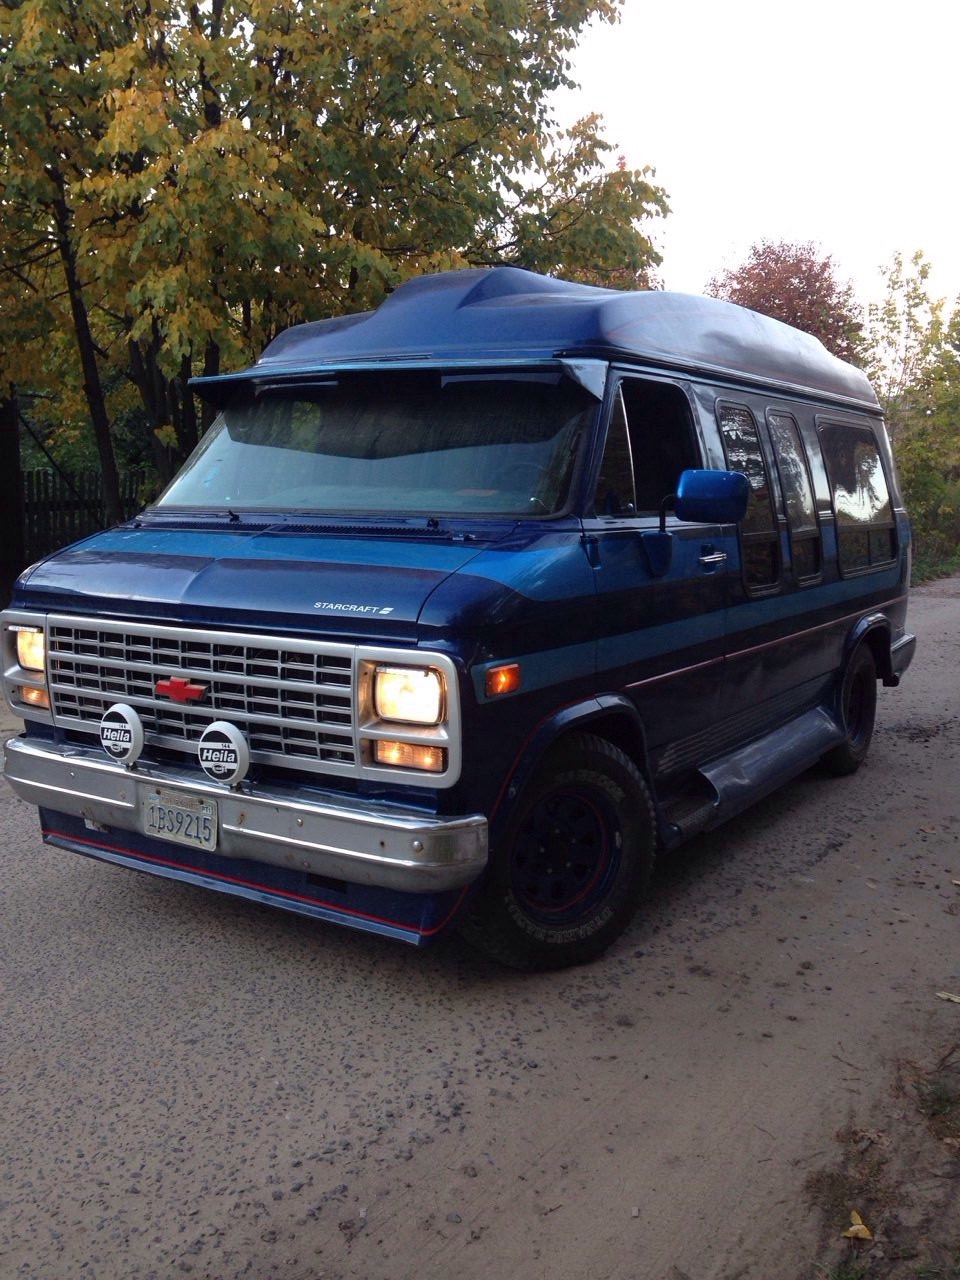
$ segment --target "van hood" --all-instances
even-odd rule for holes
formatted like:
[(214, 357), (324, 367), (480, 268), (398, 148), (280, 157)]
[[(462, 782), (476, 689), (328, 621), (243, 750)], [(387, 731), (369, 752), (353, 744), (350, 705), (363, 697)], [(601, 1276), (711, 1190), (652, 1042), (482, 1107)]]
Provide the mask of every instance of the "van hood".
[(26, 608), (189, 623), (193, 625), (294, 630), (336, 637), (413, 642), (423, 603), (439, 585), (479, 555), (478, 542), (387, 531), (383, 537), (368, 529), (361, 534), (296, 532), (280, 527), (240, 530), (148, 526), (115, 528), (68, 548), (42, 562), (20, 580), (13, 603)]

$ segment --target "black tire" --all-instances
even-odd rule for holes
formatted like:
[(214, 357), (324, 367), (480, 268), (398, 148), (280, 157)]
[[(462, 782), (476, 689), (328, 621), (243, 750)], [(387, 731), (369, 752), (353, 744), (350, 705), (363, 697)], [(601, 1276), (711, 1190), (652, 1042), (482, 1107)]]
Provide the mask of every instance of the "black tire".
[(845, 733), (845, 740), (823, 756), (822, 761), (827, 770), (835, 776), (845, 776), (855, 773), (866, 758), (874, 731), (877, 699), (877, 676), (875, 660), (869, 646), (862, 644), (856, 649), (845, 670), (839, 697), (839, 712)]
[(492, 865), (460, 930), (471, 944), (505, 965), (522, 970), (551, 970), (580, 964), (598, 957), (622, 933), (635, 913), (648, 882), (654, 862), (656, 823), (649, 792), (637, 768), (623, 752), (601, 738), (583, 734), (569, 736), (553, 751), (524, 790), (497, 849), (492, 852)]

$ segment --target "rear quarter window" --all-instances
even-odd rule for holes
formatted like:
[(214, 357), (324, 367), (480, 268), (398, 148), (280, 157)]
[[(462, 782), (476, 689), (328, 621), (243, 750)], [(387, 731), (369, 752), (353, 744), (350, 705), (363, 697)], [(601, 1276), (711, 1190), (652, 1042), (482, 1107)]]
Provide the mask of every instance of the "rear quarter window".
[(870, 426), (827, 422), (819, 424), (820, 441), (829, 482), (836, 524), (840, 570), (845, 573), (861, 572), (892, 562), (897, 555), (896, 532), (889, 486), (876, 437)]

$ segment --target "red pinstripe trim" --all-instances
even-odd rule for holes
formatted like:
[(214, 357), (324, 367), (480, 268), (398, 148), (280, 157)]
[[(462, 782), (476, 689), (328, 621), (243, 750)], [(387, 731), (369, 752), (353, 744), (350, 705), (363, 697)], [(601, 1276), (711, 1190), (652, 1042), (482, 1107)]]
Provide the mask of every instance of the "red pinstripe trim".
[(681, 668), (674, 668), (669, 671), (625, 685), (625, 689), (635, 689), (654, 684), (664, 680), (674, 678), (714, 666), (722, 665), (725, 659), (722, 657), (710, 659)]
[(855, 619), (861, 619), (869, 613), (882, 610), (906, 600), (906, 595), (879, 603), (867, 611), (859, 610), (834, 620), (751, 647), (734, 651), (727, 655), (727, 660), (749, 655), (836, 627), (841, 627)]
[[(844, 626), (853, 620), (865, 617), (864, 610), (859, 610), (828, 622), (767, 641), (752, 647), (740, 649), (727, 653), (724, 658), (712, 659), (683, 668), (671, 670), (627, 685), (626, 689), (636, 689), (681, 676), (724, 661), (731, 661), (810, 636), (822, 631)], [(907, 596), (903, 595), (880, 603), (875, 606), (875, 611), (879, 611), (908, 600)]]
[(440, 923), (428, 929), (390, 919), (319, 899), (272, 887), (231, 875), (191, 867), (173, 860), (139, 852), (135, 853), (123, 848), (106, 843), (43, 828), (42, 834), (115, 853), (134, 860), (141, 860), (178, 870), (190, 871), (194, 875), (205, 876), (271, 895), (322, 907), (337, 913), (362, 919), (415, 933), (424, 938), (433, 936), (445, 928), (459, 908), (470, 886), (463, 887), (450, 911)]

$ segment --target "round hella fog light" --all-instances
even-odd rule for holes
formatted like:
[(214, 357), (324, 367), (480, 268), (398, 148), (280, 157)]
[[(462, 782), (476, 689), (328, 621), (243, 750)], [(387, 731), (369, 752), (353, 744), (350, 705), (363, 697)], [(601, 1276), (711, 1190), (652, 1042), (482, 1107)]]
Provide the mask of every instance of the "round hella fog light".
[(99, 735), (102, 747), (110, 758), (125, 765), (132, 765), (141, 755), (144, 744), (144, 729), (138, 714), (131, 706), (122, 703), (111, 706), (102, 716), (99, 728)]
[(205, 730), (198, 741), (198, 758), (201, 768), (212, 780), (232, 786), (240, 782), (247, 774), (250, 764), (250, 751), (245, 737), (237, 727), (227, 722), (218, 721), (211, 723)]

